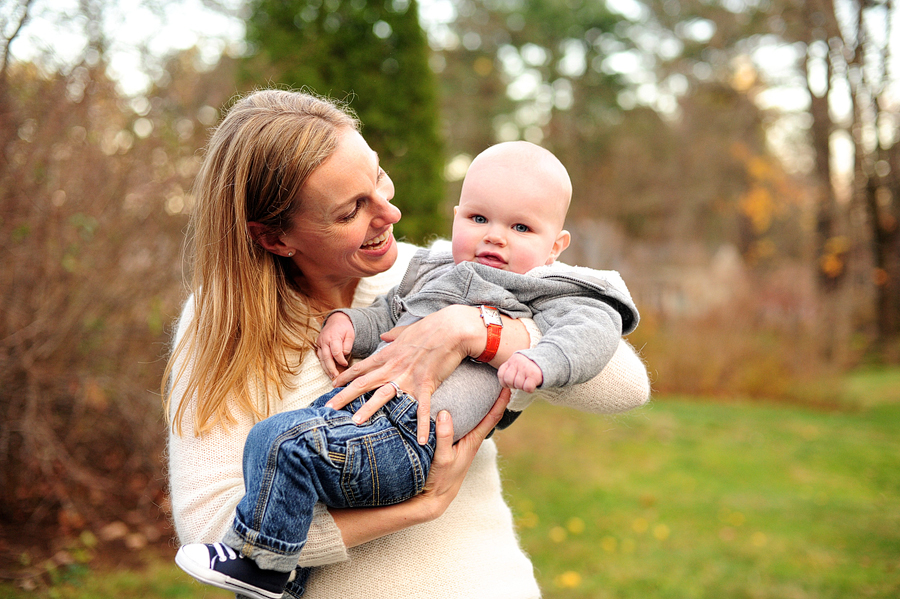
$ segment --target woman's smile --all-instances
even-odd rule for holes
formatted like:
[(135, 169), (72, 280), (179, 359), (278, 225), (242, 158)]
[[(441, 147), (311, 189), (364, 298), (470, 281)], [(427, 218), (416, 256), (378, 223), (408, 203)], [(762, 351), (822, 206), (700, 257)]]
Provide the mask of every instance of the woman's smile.
[(388, 229), (381, 234), (361, 245), (361, 249), (371, 251), (379, 251), (387, 248), (393, 238), (392, 233), (393, 227), (391, 224)]

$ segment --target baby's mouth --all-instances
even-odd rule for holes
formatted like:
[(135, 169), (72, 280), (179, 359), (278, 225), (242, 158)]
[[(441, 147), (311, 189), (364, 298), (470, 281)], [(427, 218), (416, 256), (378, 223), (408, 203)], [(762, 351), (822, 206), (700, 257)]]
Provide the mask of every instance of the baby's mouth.
[(483, 265), (495, 268), (504, 268), (506, 263), (500, 256), (489, 253), (484, 253), (476, 256), (475, 261)]
[(385, 245), (392, 237), (392, 225), (385, 232), (363, 244), (360, 249), (368, 250), (379, 249)]

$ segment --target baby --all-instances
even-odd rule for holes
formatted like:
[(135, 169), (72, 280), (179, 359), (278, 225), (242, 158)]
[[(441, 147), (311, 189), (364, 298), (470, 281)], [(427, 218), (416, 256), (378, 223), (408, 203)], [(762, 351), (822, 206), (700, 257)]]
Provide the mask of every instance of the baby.
[[(494, 404), (502, 386), (526, 391), (581, 383), (597, 375), (612, 356), (622, 334), (631, 332), (638, 323), (637, 310), (617, 273), (553, 264), (571, 240), (563, 226), (571, 195), (571, 184), (565, 168), (549, 151), (524, 141), (494, 145), (475, 158), (466, 176), (454, 217), (450, 252), (437, 246), (415, 254), (400, 285), (368, 308), (340, 310), (329, 315), (320, 334), (318, 355), (327, 374), (336, 375), (338, 366), (347, 366), (347, 356), (367, 356), (381, 345), (380, 334), (452, 304), (479, 306), (486, 328), (486, 349), (477, 359), (463, 361), (433, 394), (431, 408), (432, 419), (442, 410), (450, 411), (456, 440), (477, 425)], [(325, 405), (342, 390), (338, 389), (317, 399), (309, 408), (278, 414), (256, 424), (247, 439), (244, 460), (245, 496), (237, 506), (233, 526), (221, 543), (183, 545), (175, 558), (179, 566), (200, 581), (258, 599), (277, 599), (294, 573), (308, 577), (309, 570), (296, 567), (317, 502), (336, 508), (386, 505), (403, 501), (423, 490), (434, 453), (435, 439), (433, 422), (423, 445), (417, 437), (416, 400), (393, 384), (396, 395), (365, 423), (354, 422), (353, 415), (373, 393), (364, 394), (339, 411)], [(502, 333), (501, 312), (513, 318), (531, 317), (543, 335), (533, 348), (517, 352), (495, 370), (488, 364), (495, 358)], [(508, 412), (503, 424), (508, 425), (519, 412)]]

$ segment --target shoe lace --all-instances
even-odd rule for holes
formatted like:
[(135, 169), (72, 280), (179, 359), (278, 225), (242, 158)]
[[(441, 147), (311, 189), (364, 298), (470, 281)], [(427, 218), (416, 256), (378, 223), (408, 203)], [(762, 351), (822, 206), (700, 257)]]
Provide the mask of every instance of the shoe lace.
[[(220, 563), (236, 560), (245, 560), (244, 556), (237, 553), (231, 547), (219, 542), (211, 544), (216, 553), (214, 560)], [(286, 582), (293, 581), (296, 577), (297, 573), (294, 569), (290, 573)]]
[(225, 562), (238, 559), (242, 559), (242, 556), (238, 555), (232, 548), (222, 543), (215, 543), (211, 545), (215, 550), (217, 555), (216, 556), (219, 562)]

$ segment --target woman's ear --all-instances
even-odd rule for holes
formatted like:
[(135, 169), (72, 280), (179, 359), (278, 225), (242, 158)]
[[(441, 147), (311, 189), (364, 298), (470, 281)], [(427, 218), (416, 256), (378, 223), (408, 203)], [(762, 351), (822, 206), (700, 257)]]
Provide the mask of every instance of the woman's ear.
[(293, 248), (289, 248), (282, 240), (281, 232), (275, 232), (270, 228), (258, 222), (249, 221), (247, 224), (248, 231), (252, 239), (267, 251), (279, 256), (289, 257), (293, 256), (294, 252)]
[(553, 263), (565, 249), (569, 246), (571, 238), (570, 233), (565, 230), (561, 230), (556, 239), (551, 249), (550, 255), (546, 263), (548, 265)]

